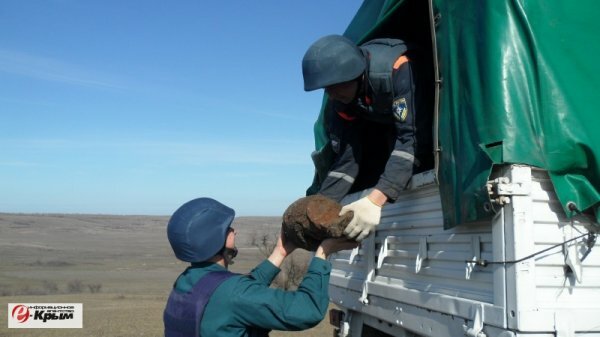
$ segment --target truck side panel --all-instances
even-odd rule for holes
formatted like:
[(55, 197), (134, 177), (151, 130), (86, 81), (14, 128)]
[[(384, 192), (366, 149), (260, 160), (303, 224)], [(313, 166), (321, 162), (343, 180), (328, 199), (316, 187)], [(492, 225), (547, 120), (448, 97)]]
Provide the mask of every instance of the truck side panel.
[[(332, 257), (333, 268), (330, 285), (332, 301), (369, 325), (386, 324), (386, 332), (396, 336), (456, 336), (464, 334), (464, 330), (491, 332), (498, 331), (512, 335), (531, 333), (535, 336), (551, 335), (558, 331), (585, 336), (600, 335), (600, 249), (592, 249), (582, 263), (576, 263), (588, 251), (583, 237), (564, 246), (570, 257), (565, 257), (561, 243), (587, 232), (584, 224), (567, 220), (553, 192), (552, 186), (546, 172), (525, 166), (509, 166), (499, 173), (511, 182), (504, 187), (512, 191), (511, 200), (503, 206), (491, 222), (463, 225), (444, 231), (438, 185), (425, 183), (406, 192), (394, 203), (384, 207), (381, 222), (375, 234), (366, 239), (358, 252), (344, 252)], [(554, 246), (559, 245), (541, 254), (517, 263), (510, 262)], [(483, 260), (494, 262), (510, 261), (483, 266), (465, 262)]]

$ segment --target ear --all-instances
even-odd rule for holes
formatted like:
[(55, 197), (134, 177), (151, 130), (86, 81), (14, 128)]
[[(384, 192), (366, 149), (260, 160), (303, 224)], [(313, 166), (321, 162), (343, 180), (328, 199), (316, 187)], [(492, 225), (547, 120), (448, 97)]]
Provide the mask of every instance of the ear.
[(228, 232), (226, 238), (225, 247), (234, 247), (235, 245), (235, 231), (231, 230), (229, 231)]

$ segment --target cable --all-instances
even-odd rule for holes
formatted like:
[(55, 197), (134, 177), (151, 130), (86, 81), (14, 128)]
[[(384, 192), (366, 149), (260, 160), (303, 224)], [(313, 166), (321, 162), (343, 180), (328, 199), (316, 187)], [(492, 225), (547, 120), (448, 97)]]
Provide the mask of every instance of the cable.
[[(582, 238), (587, 235), (588, 237), (586, 240), (586, 245), (588, 249), (585, 254), (582, 255), (581, 262), (585, 259), (591, 251), (596, 242), (597, 233), (593, 233), (591, 232), (586, 233), (566, 241), (537, 252), (523, 258), (517, 260), (507, 261), (492, 261), (482, 260), (472, 261), (466, 260), (465, 263), (469, 264), (473, 264), (484, 267), (491, 264), (501, 264), (505, 265), (518, 263), (531, 258), (555, 248), (562, 246), (568, 243)], [(578, 216), (582, 214), (575, 203), (569, 200), (566, 205), (571, 212), (571, 226), (574, 226), (573, 220), (573, 216), (575, 212)]]
[(589, 232), (576, 237), (561, 243), (555, 245), (522, 258), (517, 260), (507, 261), (493, 261), (481, 260), (473, 261), (465, 260), (465, 263), (469, 264), (473, 264), (484, 267), (491, 264), (513, 264), (518, 263), (531, 258), (548, 251), (555, 248), (562, 246), (568, 243), (579, 239), (587, 235), (590, 237), (586, 241), (588, 248), (588, 254), (591, 250), (591, 246), (595, 245), (596, 238), (596, 234)]

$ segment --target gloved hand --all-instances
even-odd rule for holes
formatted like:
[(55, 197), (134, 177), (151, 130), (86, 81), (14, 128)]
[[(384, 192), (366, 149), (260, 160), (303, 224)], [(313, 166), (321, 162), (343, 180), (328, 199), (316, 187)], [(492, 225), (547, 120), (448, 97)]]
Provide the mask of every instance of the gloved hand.
[(356, 201), (343, 207), (342, 208), (339, 214), (341, 216), (350, 211), (354, 212), (353, 218), (344, 230), (344, 234), (349, 238), (361, 242), (380, 221), (381, 213), (381, 206), (377, 205), (367, 197), (364, 197)]

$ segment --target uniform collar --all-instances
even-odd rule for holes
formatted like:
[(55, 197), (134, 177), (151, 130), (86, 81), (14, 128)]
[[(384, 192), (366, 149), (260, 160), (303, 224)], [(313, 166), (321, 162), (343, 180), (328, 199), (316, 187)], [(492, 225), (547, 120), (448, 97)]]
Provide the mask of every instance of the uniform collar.
[(201, 268), (211, 270), (226, 270), (226, 268), (218, 263), (212, 262), (202, 261), (204, 262), (192, 262), (189, 268)]

